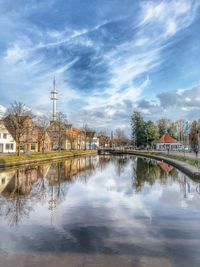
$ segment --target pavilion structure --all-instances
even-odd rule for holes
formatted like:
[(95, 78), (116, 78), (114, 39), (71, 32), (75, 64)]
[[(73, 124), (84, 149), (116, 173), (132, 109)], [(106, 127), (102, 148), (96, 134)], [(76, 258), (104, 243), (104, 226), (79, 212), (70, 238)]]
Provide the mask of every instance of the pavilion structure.
[(183, 145), (180, 143), (167, 132), (166, 131), (156, 144), (156, 150), (165, 150), (163, 151), (168, 150), (177, 150), (182, 149)]

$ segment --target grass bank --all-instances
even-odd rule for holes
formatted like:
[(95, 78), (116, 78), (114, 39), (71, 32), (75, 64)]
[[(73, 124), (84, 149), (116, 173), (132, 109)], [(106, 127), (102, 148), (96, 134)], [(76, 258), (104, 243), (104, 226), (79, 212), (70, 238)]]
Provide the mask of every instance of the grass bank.
[(197, 166), (198, 161), (197, 160), (197, 159), (189, 157), (182, 155), (184, 156), (179, 155), (167, 154), (156, 152), (150, 152), (151, 155), (155, 155), (168, 158), (173, 159), (184, 162), (185, 163), (189, 164), (193, 166)]
[(66, 151), (54, 152), (33, 154), (27, 155), (23, 155), (23, 154), (19, 156), (15, 155), (8, 155), (0, 157), (0, 163), (1, 165), (5, 165), (15, 163), (26, 163), (26, 161), (28, 162), (39, 161), (58, 158), (67, 157), (71, 157), (80, 155), (84, 155), (94, 153), (96, 153), (96, 150), (75, 150), (73, 151)]

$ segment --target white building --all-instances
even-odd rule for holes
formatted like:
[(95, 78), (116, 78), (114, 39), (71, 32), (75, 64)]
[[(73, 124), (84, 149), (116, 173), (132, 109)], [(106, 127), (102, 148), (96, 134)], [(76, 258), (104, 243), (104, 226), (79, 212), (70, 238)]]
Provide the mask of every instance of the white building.
[(97, 149), (99, 146), (99, 139), (96, 134), (95, 134), (92, 140), (91, 147), (91, 149)]
[(165, 132), (163, 135), (156, 144), (156, 150), (177, 150), (182, 149), (183, 145), (180, 143), (175, 139), (171, 136), (170, 135), (169, 133)]
[(11, 136), (9, 132), (5, 126), (2, 120), (0, 120), (0, 153), (12, 153), (16, 152), (16, 143), (12, 136)]

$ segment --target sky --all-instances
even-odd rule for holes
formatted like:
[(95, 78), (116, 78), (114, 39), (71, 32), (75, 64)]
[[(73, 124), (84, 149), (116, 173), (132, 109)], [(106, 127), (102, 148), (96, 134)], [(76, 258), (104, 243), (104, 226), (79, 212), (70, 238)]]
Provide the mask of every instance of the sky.
[(2, 113), (14, 101), (22, 101), (38, 115), (42, 114), (51, 115), (52, 105), (50, 98), (50, 92), (52, 88), (53, 77), (55, 76), (58, 93), (58, 111), (66, 113), (69, 122), (79, 127), (86, 123), (92, 128), (99, 130), (109, 131), (117, 128), (130, 129), (130, 117), (134, 110), (140, 111), (146, 120), (156, 121), (163, 116), (172, 120), (181, 119), (191, 120), (199, 118), (200, 110), (200, 0), (165, 0), (161, 1), (133, 0), (23, 0), (0, 0), (0, 109)]

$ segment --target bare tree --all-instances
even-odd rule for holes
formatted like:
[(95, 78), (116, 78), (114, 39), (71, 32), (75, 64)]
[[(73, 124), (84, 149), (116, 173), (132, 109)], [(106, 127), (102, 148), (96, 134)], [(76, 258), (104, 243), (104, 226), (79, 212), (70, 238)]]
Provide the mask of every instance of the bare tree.
[(117, 128), (114, 134), (114, 143), (118, 146), (123, 146), (128, 144), (129, 142), (129, 141), (126, 135), (122, 129), (118, 128), (118, 130)]
[(51, 122), (50, 125), (47, 130), (48, 133), (54, 146), (56, 145), (59, 151), (61, 150), (63, 143), (66, 139), (67, 122), (67, 118), (65, 114), (61, 112), (60, 112), (56, 114), (58, 115), (57, 116), (56, 120)]
[(20, 148), (21, 142), (25, 141), (23, 139), (26, 134), (30, 132), (30, 131), (33, 126), (31, 122), (33, 117), (31, 111), (24, 103), (15, 101), (15, 102), (11, 104), (6, 113), (6, 117), (4, 119), (5, 124), (11, 134), (15, 140), (16, 142), (17, 154), (19, 157), (20, 153)]
[(87, 124), (83, 124), (82, 128), (81, 129), (81, 130), (84, 134), (84, 149), (86, 150), (87, 136), (86, 134), (89, 128)]
[(36, 118), (36, 124), (38, 128), (38, 138), (39, 148), (41, 143), (42, 145), (42, 151), (44, 154), (45, 146), (45, 142), (47, 134), (47, 130), (50, 124), (49, 118), (47, 116), (43, 115), (44, 116), (40, 116)]
[(69, 141), (70, 145), (70, 149), (73, 149), (74, 142), (76, 141), (77, 137), (74, 133), (73, 131), (73, 127), (71, 126), (70, 126), (67, 131), (66, 135), (66, 139)]
[(66, 132), (67, 118), (67, 117), (64, 113), (60, 112), (58, 114), (57, 112), (57, 116), (58, 130), (58, 141), (59, 151), (60, 151), (64, 140), (66, 139), (66, 133), (63, 134), (63, 130), (64, 128)]

